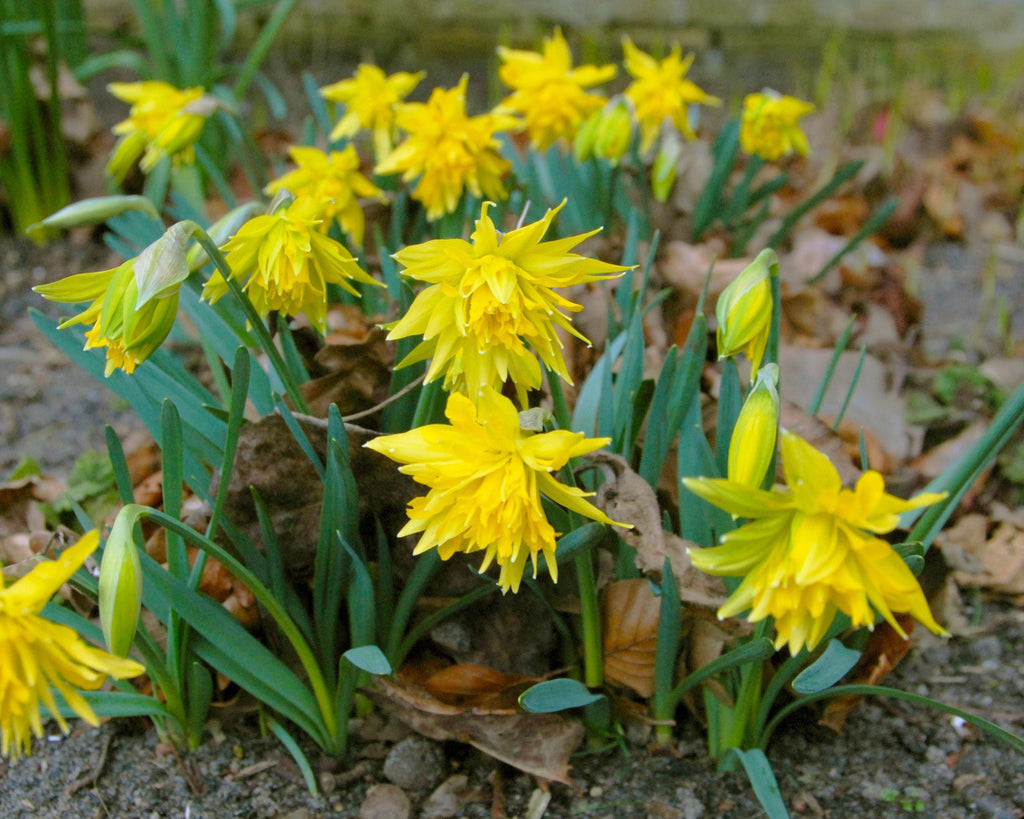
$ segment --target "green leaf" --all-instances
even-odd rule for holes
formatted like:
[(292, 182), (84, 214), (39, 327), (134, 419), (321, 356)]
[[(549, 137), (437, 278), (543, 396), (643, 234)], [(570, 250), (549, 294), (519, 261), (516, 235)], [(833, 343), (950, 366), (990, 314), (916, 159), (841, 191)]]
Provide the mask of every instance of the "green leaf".
[(523, 710), (533, 713), (551, 713), (586, 706), (603, 699), (604, 695), (591, 692), (585, 685), (577, 680), (562, 678), (538, 683), (521, 694), (518, 701)]
[(342, 656), (350, 663), (361, 670), (374, 675), (387, 675), (393, 673), (391, 665), (381, 649), (375, 645), (366, 645), (346, 650)]
[[(167, 717), (167, 711), (161, 702), (155, 698), (141, 694), (122, 692), (103, 691), (99, 692), (80, 692), (98, 717), (162, 716)], [(78, 713), (71, 709), (59, 692), (54, 690), (54, 698), (62, 717), (77, 717)]]
[(267, 715), (266, 719), (267, 725), (289, 752), (302, 774), (305, 783), (311, 795), (317, 795), (318, 791), (316, 777), (309, 760), (293, 737), (272, 717)]
[(789, 815), (770, 764), (763, 751), (756, 749), (745, 751), (735, 748), (733, 752), (741, 761), (756, 796), (770, 819), (789, 819)]
[(813, 694), (829, 688), (840, 680), (860, 659), (861, 653), (847, 647), (837, 639), (833, 639), (819, 658), (801, 672), (793, 681), (793, 689), (800, 694)]

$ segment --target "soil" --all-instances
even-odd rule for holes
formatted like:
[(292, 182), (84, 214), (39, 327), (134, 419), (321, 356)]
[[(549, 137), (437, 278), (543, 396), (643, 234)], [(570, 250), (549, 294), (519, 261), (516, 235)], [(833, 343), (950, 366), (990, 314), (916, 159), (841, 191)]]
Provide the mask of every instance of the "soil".
[[(655, 752), (642, 732), (628, 731), (618, 747), (573, 759), (573, 786), (541, 783), (460, 743), (448, 743), (414, 761), (433, 760), (418, 782), (441, 783), (453, 802), (414, 788), (394, 770), (405, 730), (370, 717), (354, 733), (356, 739), (347, 757), (325, 760), (307, 746), (309, 758), (318, 761), (321, 795), (311, 796), (295, 764), (274, 737), (261, 735), (255, 712), (235, 708), (209, 723), (204, 744), (183, 757), (166, 747), (145, 720), (123, 720), (92, 728), (77, 720), (66, 738), (52, 725), (49, 737), (34, 744), (32, 755), (14, 762), (0, 761), (0, 817), (314, 817), (489, 816), (610, 817), (756, 817), (763, 813), (742, 773), (719, 773), (706, 753), (699, 725), (682, 724), (672, 747)], [(1024, 817), (1024, 758), (941, 712), (894, 700), (872, 700), (859, 703), (840, 736), (818, 725), (811, 710), (794, 715), (778, 732), (768, 752), (785, 800), (794, 815), (842, 817)], [(24, 311), (32, 306), (53, 317), (67, 310), (44, 302), (27, 288), (84, 269), (100, 269), (113, 263), (97, 244), (63, 242), (41, 249), (20, 240), (0, 239), (0, 373), (0, 478), (23, 456), (33, 457), (48, 473), (65, 474), (84, 449), (103, 447), (103, 423), (112, 423), (121, 434), (139, 426), (128, 409), (48, 345)], [(1024, 728), (1024, 611), (975, 595), (959, 603), (969, 622), (980, 624), (947, 641), (923, 634), (886, 683), (964, 708), (1018, 732)], [(387, 784), (390, 779), (403, 783), (404, 791)], [(535, 807), (550, 798), (545, 813)]]

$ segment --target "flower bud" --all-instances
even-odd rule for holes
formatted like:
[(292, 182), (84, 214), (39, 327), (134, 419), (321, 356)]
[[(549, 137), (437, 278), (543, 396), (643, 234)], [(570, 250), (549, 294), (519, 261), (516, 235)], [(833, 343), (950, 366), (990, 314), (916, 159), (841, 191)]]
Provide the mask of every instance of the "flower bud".
[(760, 488), (771, 465), (776, 446), (779, 418), (779, 397), (777, 389), (779, 370), (776, 364), (768, 363), (758, 372), (754, 383), (749, 392), (735, 424), (729, 446), (727, 476), (729, 480), (754, 488)]
[(633, 125), (631, 113), (627, 104), (620, 102), (608, 106), (602, 111), (600, 121), (596, 131), (594, 149), (595, 155), (610, 161), (613, 165), (618, 163), (629, 147), (632, 140)]
[(717, 345), (719, 358), (731, 357), (743, 351), (751, 364), (751, 381), (758, 371), (767, 346), (773, 309), (770, 277), (777, 274), (778, 259), (773, 249), (764, 249), (719, 296), (716, 307), (717, 327)]
[(675, 128), (663, 128), (658, 150), (654, 160), (652, 171), (652, 191), (656, 201), (661, 202), (666, 202), (675, 183), (678, 163), (682, 155), (682, 143)]
[(49, 232), (99, 224), (128, 211), (143, 211), (152, 217), (155, 221), (160, 222), (160, 215), (150, 200), (142, 196), (128, 195), (113, 195), (84, 199), (61, 209), (39, 222), (29, 226), (26, 231), (32, 238), (43, 238)]
[(186, 252), (195, 223), (184, 220), (169, 227), (162, 236), (143, 250), (136, 259), (134, 265), (134, 274), (138, 293), (134, 308), (137, 312), (148, 302), (171, 288), (175, 288), (188, 277), (190, 272)]
[(574, 139), (573, 148), (575, 158), (581, 162), (593, 156), (597, 133), (602, 117), (602, 112), (600, 109), (589, 116), (580, 126)]
[(133, 536), (133, 529), (138, 516), (127, 507), (118, 514), (106, 543), (102, 559), (99, 580), (99, 604), (101, 625), (105, 641), (111, 653), (122, 657), (127, 656), (133, 642), (140, 614), (142, 594), (142, 573), (140, 560)]

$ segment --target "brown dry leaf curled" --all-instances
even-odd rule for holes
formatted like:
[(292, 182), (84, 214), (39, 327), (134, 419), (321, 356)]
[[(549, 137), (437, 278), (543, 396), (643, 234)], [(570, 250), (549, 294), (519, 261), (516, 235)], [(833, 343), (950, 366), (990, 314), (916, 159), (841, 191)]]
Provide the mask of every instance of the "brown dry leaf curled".
[(480, 714), (474, 710), (446, 704), (434, 698), (425, 689), (396, 677), (392, 679), (376, 677), (367, 693), (380, 707), (426, 737), (439, 741), (456, 741), (469, 744), (492, 757), (534, 776), (570, 785), (569, 758), (583, 740), (584, 730), (581, 724), (569, 721), (553, 714), (533, 714), (522, 712), (511, 714)]
[(646, 579), (632, 579), (614, 582), (604, 589), (601, 597), (603, 637), (604, 673), (608, 681), (631, 688), (643, 697), (653, 697), (655, 657), (660, 610), (660, 599), (654, 595), (651, 585)]

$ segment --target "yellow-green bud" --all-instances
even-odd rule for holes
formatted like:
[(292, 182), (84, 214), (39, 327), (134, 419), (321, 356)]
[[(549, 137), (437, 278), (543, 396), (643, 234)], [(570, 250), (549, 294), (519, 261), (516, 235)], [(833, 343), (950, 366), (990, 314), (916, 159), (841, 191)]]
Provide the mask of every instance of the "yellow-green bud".
[(578, 161), (584, 161), (594, 155), (594, 149), (597, 132), (602, 116), (602, 111), (598, 110), (593, 113), (578, 129), (573, 145), (574, 155)]
[(717, 329), (717, 346), (719, 358), (731, 357), (741, 352), (745, 353), (751, 365), (751, 381), (758, 371), (767, 346), (773, 310), (770, 277), (777, 274), (778, 261), (774, 250), (764, 249), (720, 295), (716, 305)]
[(666, 202), (675, 183), (678, 163), (682, 153), (682, 143), (674, 127), (663, 129), (659, 146), (652, 169), (652, 192), (657, 202)]
[(779, 397), (777, 389), (779, 370), (776, 364), (768, 363), (759, 371), (736, 421), (728, 450), (728, 479), (752, 488), (760, 488), (770, 467), (776, 447), (779, 419)]
[(102, 559), (99, 580), (99, 604), (101, 625), (105, 641), (111, 653), (121, 656), (127, 656), (133, 642), (140, 614), (142, 594), (142, 573), (140, 560), (133, 536), (133, 530), (140, 507), (129, 506), (121, 510), (115, 521), (105, 547)]
[(603, 110), (596, 132), (594, 151), (595, 155), (608, 160), (613, 164), (617, 164), (628, 149), (632, 140), (633, 126), (631, 113), (627, 104), (619, 102), (608, 106)]
[(143, 250), (134, 262), (134, 273), (138, 294), (135, 305), (136, 312), (152, 299), (179, 285), (187, 278), (190, 272), (186, 252), (193, 230), (199, 227), (193, 222), (187, 220), (175, 224), (168, 228), (162, 236)]
[(143, 211), (160, 223), (160, 215), (150, 200), (142, 196), (128, 195), (112, 195), (84, 199), (61, 209), (39, 222), (29, 226), (26, 230), (29, 236), (37, 239), (45, 237), (49, 232), (99, 224), (128, 211)]

